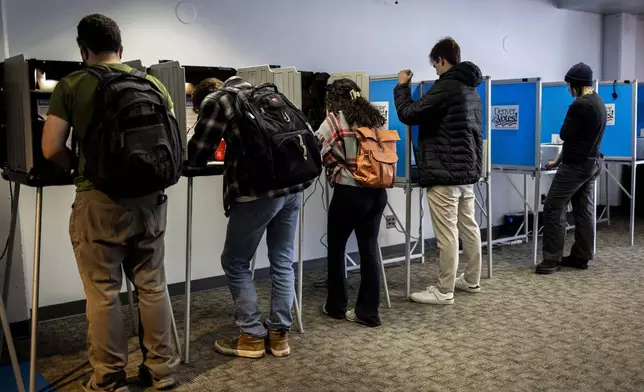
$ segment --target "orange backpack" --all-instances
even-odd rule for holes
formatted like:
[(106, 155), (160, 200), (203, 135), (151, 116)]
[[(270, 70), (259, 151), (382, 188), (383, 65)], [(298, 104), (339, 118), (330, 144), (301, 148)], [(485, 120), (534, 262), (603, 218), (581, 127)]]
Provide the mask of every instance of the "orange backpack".
[(361, 127), (356, 130), (356, 134), (358, 145), (357, 159), (356, 160), (357, 168), (353, 174), (356, 181), (364, 187), (375, 188), (392, 188), (394, 185), (396, 170), (396, 165), (398, 158), (396, 151), (396, 141), (401, 140), (396, 130), (380, 130)]

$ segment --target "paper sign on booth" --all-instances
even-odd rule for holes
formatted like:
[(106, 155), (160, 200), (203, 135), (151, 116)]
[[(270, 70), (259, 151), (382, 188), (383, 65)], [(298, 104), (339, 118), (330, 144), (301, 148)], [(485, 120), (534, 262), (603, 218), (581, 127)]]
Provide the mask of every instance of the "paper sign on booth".
[(492, 129), (511, 130), (517, 130), (519, 127), (519, 105), (506, 105), (502, 106), (492, 106)]
[(378, 109), (385, 119), (386, 120), (385, 124), (382, 128), (388, 130), (389, 128), (389, 102), (372, 102), (372, 105)]
[(611, 126), (615, 125), (615, 104), (606, 104), (607, 116), (607, 126)]

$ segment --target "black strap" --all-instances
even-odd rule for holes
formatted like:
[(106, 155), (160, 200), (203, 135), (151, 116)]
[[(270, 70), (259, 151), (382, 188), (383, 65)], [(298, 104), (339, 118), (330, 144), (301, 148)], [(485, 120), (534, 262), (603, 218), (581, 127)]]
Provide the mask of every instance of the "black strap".
[(142, 78), (144, 79), (147, 77), (147, 73), (146, 73), (134, 68), (131, 69), (130, 74), (136, 77)]
[[(110, 74), (119, 73), (125, 73), (117, 70), (113, 70), (108, 67), (100, 65), (92, 65), (87, 68), (88, 72), (94, 76), (98, 79), (101, 80)], [(128, 73), (136, 77), (140, 77), (141, 78), (146, 79), (148, 73), (146, 73), (134, 68)]]

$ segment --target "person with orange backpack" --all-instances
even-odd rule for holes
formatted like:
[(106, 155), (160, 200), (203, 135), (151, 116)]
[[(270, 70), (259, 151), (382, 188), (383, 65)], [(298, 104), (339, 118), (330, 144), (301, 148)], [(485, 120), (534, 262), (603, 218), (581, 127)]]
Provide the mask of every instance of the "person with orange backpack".
[[(338, 79), (329, 86), (327, 96), (327, 117), (316, 133), (322, 142), (322, 155), (328, 181), (334, 190), (328, 213), (328, 257), (328, 296), (322, 311), (332, 318), (343, 319), (370, 327), (376, 327), (381, 324), (379, 312), (380, 294), (380, 274), (377, 243), (381, 217), (387, 202), (386, 188), (393, 187), (397, 158), (395, 144), (399, 137), (396, 131), (381, 130), (386, 121), (378, 109), (361, 96), (361, 91), (355, 82), (348, 79)], [(355, 310), (348, 310), (348, 295), (345, 268), (345, 248), (350, 235), (355, 231), (360, 255), (361, 282)]]

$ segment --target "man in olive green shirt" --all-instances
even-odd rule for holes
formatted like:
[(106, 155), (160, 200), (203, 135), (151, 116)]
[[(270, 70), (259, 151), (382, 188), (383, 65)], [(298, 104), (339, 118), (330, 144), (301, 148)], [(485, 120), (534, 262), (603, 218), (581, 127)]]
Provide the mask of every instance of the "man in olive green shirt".
[[(140, 380), (159, 389), (168, 389), (177, 384), (173, 376), (179, 363), (171, 341), (171, 309), (167, 294), (163, 260), (167, 209), (167, 197), (162, 192), (136, 198), (114, 199), (95, 189), (83, 176), (85, 161), (83, 140), (89, 129), (94, 110), (94, 93), (100, 81), (83, 69), (62, 79), (53, 92), (43, 134), (42, 146), (44, 157), (69, 170), (75, 166), (76, 157), (66, 144), (71, 128), (79, 141), (80, 151), (76, 198), (72, 208), (69, 231), (80, 274), (84, 285), (87, 299), (88, 339), (88, 356), (94, 372), (88, 380), (83, 382), (83, 388), (88, 391), (128, 392), (125, 370), (128, 360), (127, 336), (124, 329), (119, 296), (122, 286), (122, 268), (138, 290), (140, 318), (139, 339), (144, 361), (139, 368)], [(124, 72), (132, 71), (130, 67), (121, 63), (122, 46), (119, 27), (114, 21), (102, 15), (88, 15), (78, 25), (78, 43), (84, 62), (88, 65), (98, 65)], [(166, 88), (152, 76), (147, 76), (163, 93), (171, 110), (172, 104)]]

